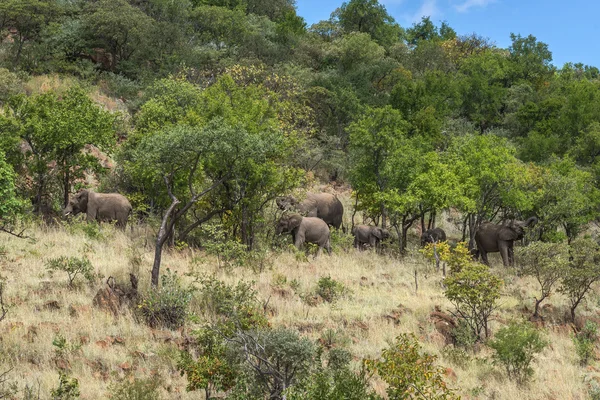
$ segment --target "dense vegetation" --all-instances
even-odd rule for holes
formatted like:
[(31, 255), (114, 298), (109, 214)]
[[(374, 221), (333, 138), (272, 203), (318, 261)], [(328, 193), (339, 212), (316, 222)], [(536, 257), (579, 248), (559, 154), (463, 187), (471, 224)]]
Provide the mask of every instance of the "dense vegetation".
[[(399, 253), (406, 253), (410, 228), (432, 226), (447, 209), (471, 249), (480, 223), (537, 216), (539, 220), (527, 240), (566, 244), (534, 248), (522, 256), (543, 289), (534, 313), (555, 286), (570, 299), (570, 318), (593, 284), (599, 280), (597, 244), (580, 238), (590, 222), (600, 217), (600, 69), (576, 63), (554, 66), (548, 45), (531, 36), (511, 35), (512, 44), (505, 49), (478, 35), (459, 36), (447, 23), (436, 24), (427, 17), (410, 27), (401, 27), (376, 0), (350, 0), (331, 13), (331, 19), (308, 26), (296, 12), (294, 0), (4, 0), (0, 1), (0, 227), (15, 234), (28, 219), (55, 220), (73, 192), (86, 186), (125, 194), (134, 206), (136, 220), (158, 227), (156, 284), (162, 246), (203, 248), (218, 255), (260, 265), (264, 250), (273, 247), (273, 199), (319, 181), (350, 185), (356, 210), (364, 219), (395, 230)], [(219, 391), (246, 398), (259, 389), (239, 380), (240, 352), (231, 355), (232, 345), (245, 348), (247, 359), (271, 360), (274, 365), (296, 364), (297, 375), (261, 369), (264, 365), (244, 366), (271, 398), (278, 398), (296, 382), (289, 398), (364, 398), (375, 395), (368, 389), (366, 370), (357, 375), (350, 371), (348, 355), (329, 352), (318, 367), (306, 361), (326, 356), (315, 352), (312, 343), (287, 330), (262, 330), (269, 322), (252, 318), (257, 311), (253, 292), (242, 296), (246, 313), (215, 311), (216, 327), (196, 333), (199, 351), (182, 355), (181, 372), (187, 374), (190, 390), (205, 389), (207, 397)], [(430, 357), (421, 355), (413, 337), (400, 337), (385, 353), (409, 363), (399, 373), (393, 361), (372, 361), (369, 368), (389, 384), (389, 398), (412, 398), (398, 374), (410, 375), (417, 364), (431, 380), (418, 383), (441, 398), (453, 398)], [(478, 338), (488, 335), (488, 321), (503, 282), (485, 270), (466, 263), (447, 279), (447, 295), (458, 310), (468, 302), (459, 281), (495, 282), (493, 296), (488, 293), (483, 314), (464, 317)], [(510, 325), (494, 343), (501, 353), (504, 339), (519, 335), (540, 349), (544, 346), (528, 326)], [(525, 381), (533, 355), (527, 353), (520, 362), (506, 365), (508, 373)], [(60, 84), (42, 87), (39, 76), (56, 76)], [(202, 286), (232, 296), (243, 288), (215, 288)], [(274, 345), (270, 348), (250, 345), (260, 341)], [(542, 257), (547, 251), (560, 253), (560, 257)], [(577, 273), (560, 274), (570, 267)]]

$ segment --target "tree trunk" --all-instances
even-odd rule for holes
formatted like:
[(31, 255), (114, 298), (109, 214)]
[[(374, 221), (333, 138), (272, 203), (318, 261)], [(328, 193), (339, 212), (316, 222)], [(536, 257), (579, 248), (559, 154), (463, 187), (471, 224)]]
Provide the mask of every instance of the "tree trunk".
[(151, 283), (153, 287), (158, 287), (161, 260), (162, 256), (162, 248), (167, 239), (175, 221), (172, 218), (170, 223), (169, 218), (173, 215), (175, 207), (181, 202), (176, 198), (174, 196), (171, 204), (163, 216), (161, 224), (156, 241), (155, 254), (151, 276)]
[(66, 160), (64, 164), (65, 169), (63, 182), (64, 196), (63, 207), (67, 207), (69, 203), (70, 185), (70, 169), (68, 166)]

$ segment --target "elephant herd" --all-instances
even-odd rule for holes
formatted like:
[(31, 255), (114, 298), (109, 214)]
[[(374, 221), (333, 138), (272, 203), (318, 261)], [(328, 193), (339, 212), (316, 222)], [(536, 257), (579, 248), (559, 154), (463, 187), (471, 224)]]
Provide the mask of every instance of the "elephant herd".
[[(339, 229), (344, 229), (342, 221), (344, 209), (339, 199), (334, 195), (326, 193), (309, 193), (304, 201), (299, 202), (292, 196), (279, 197), (275, 200), (278, 208), (284, 211), (276, 226), (276, 234), (290, 233), (295, 246), (300, 250), (305, 242), (312, 243), (319, 246), (317, 257), (325, 248), (331, 255), (330, 232), (329, 226)], [(124, 230), (133, 207), (125, 196), (114, 193), (96, 193), (90, 190), (82, 190), (72, 197), (63, 211), (64, 216), (85, 213), (87, 221), (116, 221), (116, 226)], [(477, 259), (480, 254), (483, 263), (489, 265), (487, 253), (499, 252), (505, 266), (514, 264), (513, 242), (522, 239), (526, 228), (537, 223), (537, 217), (532, 217), (525, 221), (513, 221), (504, 224), (482, 223), (476, 231), (474, 237), (477, 249), (474, 254)], [(389, 231), (380, 227), (367, 225), (355, 225), (352, 230), (355, 248), (362, 250), (368, 245), (372, 248), (379, 249), (382, 241), (390, 237)], [(446, 234), (441, 228), (433, 228), (423, 232), (421, 236), (421, 245), (446, 241)]]

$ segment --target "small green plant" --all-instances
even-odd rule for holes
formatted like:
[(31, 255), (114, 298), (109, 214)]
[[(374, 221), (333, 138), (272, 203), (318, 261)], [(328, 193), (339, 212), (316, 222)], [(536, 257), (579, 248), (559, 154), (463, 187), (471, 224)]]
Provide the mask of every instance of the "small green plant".
[(69, 343), (65, 337), (58, 333), (54, 338), (52, 344), (55, 348), (55, 353), (58, 358), (65, 358), (70, 353), (78, 351), (81, 348), (81, 344), (75, 344)]
[(110, 398), (114, 400), (160, 400), (160, 395), (158, 391), (161, 382), (155, 378), (148, 378), (146, 379), (136, 379), (132, 381), (125, 379), (121, 381), (113, 383), (109, 387)]
[(75, 378), (70, 379), (69, 375), (62, 372), (59, 372), (59, 386), (51, 391), (51, 396), (52, 400), (67, 400), (79, 398), (80, 394), (79, 387), (79, 381)]
[(472, 359), (471, 355), (463, 349), (458, 347), (446, 346), (442, 351), (443, 358), (447, 360), (453, 364), (462, 368), (467, 367), (470, 363)]
[(461, 267), (459, 271), (453, 272), (443, 280), (446, 287), (445, 295), (455, 307), (455, 312), (471, 329), (476, 338), (481, 338), (482, 334), (487, 338), (489, 334), (488, 322), (492, 314), (497, 307), (497, 301), (499, 300), (503, 283), (502, 279), (491, 273), (488, 267), (484, 265), (476, 263), (469, 263)]
[(188, 315), (188, 310), (190, 302), (192, 298), (192, 289), (183, 286), (178, 275), (168, 269), (166, 273), (162, 275), (160, 288), (150, 288), (149, 291), (142, 295), (142, 299), (138, 306), (138, 310), (146, 324), (153, 328), (162, 326), (171, 329), (176, 329), (183, 326)]
[(217, 261), (220, 268), (231, 269), (237, 266), (242, 266), (246, 261), (248, 247), (235, 239), (226, 238), (224, 229), (219, 225), (202, 225), (202, 232), (209, 238), (204, 243), (204, 248), (207, 254), (213, 255), (217, 257)]
[(414, 335), (401, 334), (389, 348), (383, 350), (381, 360), (365, 360), (366, 367), (370, 371), (379, 375), (388, 385), (387, 394), (390, 399), (428, 399), (443, 400), (460, 399), (453, 390), (449, 389), (443, 379), (444, 369), (436, 365), (436, 357), (422, 352), (421, 347)]
[(462, 268), (472, 263), (472, 256), (469, 250), (466, 242), (459, 242), (454, 248), (447, 242), (440, 242), (435, 244), (429, 243), (422, 249), (420, 251), (425, 257), (433, 261), (437, 262), (436, 257), (442, 262), (447, 263), (451, 274), (460, 272)]
[(321, 277), (318, 282), (315, 290), (315, 294), (321, 297), (325, 302), (333, 303), (345, 294), (347, 290), (343, 284), (333, 279), (329, 276), (325, 277)]
[(598, 333), (598, 325), (592, 321), (586, 321), (586, 322), (583, 328), (573, 336), (573, 340), (578, 357), (582, 366), (587, 365), (594, 357), (594, 350), (599, 338)]
[(68, 230), (72, 233), (82, 232), (87, 238), (94, 240), (102, 240), (106, 238), (105, 235), (101, 229), (99, 223), (95, 222), (78, 221), (74, 221), (69, 224)]
[(533, 370), (531, 364), (536, 355), (542, 351), (547, 344), (542, 338), (537, 329), (531, 324), (527, 322), (513, 322), (502, 328), (497, 332), (494, 339), (489, 342), (489, 346), (495, 350), (494, 358), (494, 362), (503, 366), (508, 374), (509, 378), (513, 379), (519, 383), (525, 383), (533, 374)]
[(62, 271), (67, 273), (69, 286), (73, 286), (74, 281), (77, 276), (81, 275), (91, 284), (95, 278), (93, 267), (89, 259), (85, 256), (81, 257), (82, 258), (61, 256), (61, 257), (49, 259), (46, 264), (47, 270), (51, 272), (58, 271)]

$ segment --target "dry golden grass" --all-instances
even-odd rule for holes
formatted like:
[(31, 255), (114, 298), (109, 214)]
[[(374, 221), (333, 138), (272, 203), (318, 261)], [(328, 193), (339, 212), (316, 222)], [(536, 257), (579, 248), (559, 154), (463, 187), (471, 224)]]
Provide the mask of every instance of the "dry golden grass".
[[(151, 230), (139, 227), (124, 233), (103, 225), (103, 240), (90, 240), (81, 232), (71, 232), (61, 227), (52, 228), (32, 227), (29, 233), (33, 238), (25, 240), (0, 233), (0, 248), (6, 252), (0, 258), (0, 270), (7, 283), (5, 299), (11, 306), (7, 318), (0, 323), (0, 372), (11, 368), (10, 379), (17, 382), (21, 388), (27, 385), (39, 387), (43, 398), (58, 385), (58, 368), (66, 368), (80, 381), (81, 399), (106, 398), (109, 383), (127, 376), (144, 377), (155, 376), (161, 380), (163, 398), (183, 399), (200, 397), (201, 393), (185, 393), (185, 377), (180, 377), (175, 366), (178, 353), (176, 339), (181, 337), (181, 332), (155, 331), (139, 323), (128, 313), (116, 318), (92, 306), (92, 298), (111, 274), (123, 283), (131, 269), (132, 248), (142, 252), (142, 265), (139, 271), (141, 291), (148, 287), (152, 260)], [(535, 378), (528, 386), (519, 386), (509, 380), (501, 370), (490, 363), (491, 351), (485, 347), (468, 361), (457, 364), (443, 354), (444, 342), (428, 317), (436, 305), (446, 310), (451, 307), (442, 294), (441, 277), (415, 253), (401, 261), (367, 252), (341, 251), (306, 262), (298, 261), (293, 253), (274, 255), (273, 267), (259, 274), (240, 267), (230, 271), (219, 269), (215, 260), (202, 252), (188, 249), (183, 251), (167, 251), (163, 258), (163, 272), (167, 268), (183, 273), (191, 271), (213, 273), (226, 282), (253, 281), (261, 299), (268, 302), (272, 323), (276, 326), (292, 327), (313, 339), (319, 338), (325, 330), (332, 329), (346, 342), (357, 360), (363, 357), (377, 357), (382, 349), (401, 332), (416, 333), (427, 352), (440, 356), (439, 363), (452, 369), (457, 377), (449, 376), (447, 381), (466, 398), (495, 399), (587, 399), (587, 387), (583, 378), (597, 378), (597, 369), (579, 367), (568, 327), (549, 324), (545, 331), (550, 344), (535, 362)], [(521, 311), (525, 304), (530, 311), (536, 287), (532, 279), (515, 277), (513, 272), (501, 268), (497, 258), (493, 268), (507, 280), (500, 311), (492, 329), (497, 330), (501, 323), (528, 314)], [(81, 255), (85, 251), (97, 272), (101, 277), (93, 287), (82, 285), (77, 289), (68, 288), (66, 277), (58, 273), (51, 276), (46, 271), (45, 260), (63, 255)], [(350, 292), (337, 302), (308, 306), (298, 294), (314, 290), (317, 280), (324, 276), (330, 276), (347, 287)], [(59, 334), (75, 347), (67, 352), (67, 363), (57, 362), (52, 342)], [(592, 297), (579, 313), (595, 317), (597, 298)], [(558, 294), (548, 300), (559, 315), (565, 307), (565, 300)], [(285, 276), (288, 283), (294, 279), (299, 283), (298, 293), (283, 284), (284, 290), (273, 284)], [(414, 276), (415, 267), (418, 271), (419, 290), (415, 293)], [(60, 309), (46, 309), (50, 301), (56, 301)], [(384, 389), (381, 382), (374, 382), (380, 392)]]

